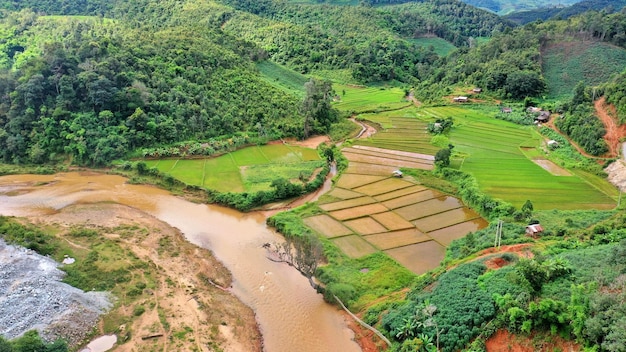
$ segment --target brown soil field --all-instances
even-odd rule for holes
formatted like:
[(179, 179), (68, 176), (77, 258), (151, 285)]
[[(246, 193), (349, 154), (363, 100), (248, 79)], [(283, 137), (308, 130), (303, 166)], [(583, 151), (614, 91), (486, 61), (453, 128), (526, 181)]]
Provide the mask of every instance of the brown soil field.
[(413, 183), (396, 178), (388, 178), (383, 180), (360, 187), (354, 189), (354, 191), (372, 196), (389, 192), (399, 190), (410, 187), (414, 185)]
[(419, 185), (415, 185), (413, 186), (394, 191), (374, 196), (377, 201), (384, 202), (384, 201), (415, 193), (427, 190), (427, 188), (423, 186)]
[(357, 145), (352, 148), (373, 151), (393, 155), (409, 157), (415, 159), (422, 159), (427, 160), (434, 161), (434, 156), (425, 154), (403, 151), (379, 148), (366, 146)]
[(328, 193), (329, 196), (345, 200), (348, 199), (357, 198), (362, 196), (362, 194), (347, 189), (336, 187), (332, 190), (332, 191)]
[(371, 183), (387, 178), (387, 176), (366, 175), (360, 174), (343, 174), (337, 182), (335, 186), (347, 189), (352, 189)]
[(345, 254), (352, 258), (359, 258), (379, 251), (358, 235), (354, 235), (350, 236), (336, 238), (332, 240)]
[(462, 223), (457, 224), (434, 231), (428, 233), (433, 239), (445, 246), (449, 246), (452, 241), (459, 238), (464, 237), (467, 233), (479, 230), (487, 226), (488, 224), (486, 220), (479, 218), (479, 219), (467, 221)]
[[(56, 214), (30, 218), (37, 226), (58, 228), (62, 239), (66, 231), (77, 225), (96, 229), (138, 257), (154, 271), (155, 289), (146, 290), (134, 300), (124, 299), (125, 304), (118, 304), (104, 316), (96, 334), (116, 332), (119, 337), (115, 351), (193, 350), (202, 351), (218, 350), (236, 352), (262, 351), (262, 339), (252, 310), (237, 299), (228, 289), (232, 283), (230, 273), (208, 250), (200, 248), (188, 242), (179, 231), (151, 216), (133, 208), (117, 204), (105, 203), (70, 205)], [(145, 312), (137, 317), (132, 313), (136, 305), (144, 306)], [(163, 334), (162, 336), (144, 340), (141, 336)], [(74, 240), (66, 239), (70, 245), (81, 246)], [(123, 341), (125, 335), (130, 337), (127, 341)]]
[(545, 170), (556, 176), (571, 176), (572, 174), (567, 170), (555, 164), (551, 161), (546, 159), (533, 159), (532, 161), (536, 164), (543, 168)]
[(377, 202), (373, 198), (365, 196), (365, 197), (354, 198), (346, 200), (320, 205), (320, 208), (326, 211), (332, 211), (364, 205), (371, 204)]
[(350, 208), (336, 211), (329, 213), (332, 217), (338, 220), (346, 220), (353, 219), (373, 214), (385, 212), (389, 209), (380, 204), (376, 203), (377, 204), (373, 204)]
[(412, 193), (399, 197), (382, 202), (382, 204), (391, 209), (401, 208), (402, 207), (434, 199), (443, 196), (444, 194), (440, 192), (427, 189), (418, 192)]
[(357, 155), (369, 156), (376, 157), (387, 158), (385, 159), (401, 162), (408, 162), (425, 163), (432, 164), (432, 159), (420, 158), (404, 155), (398, 155), (377, 150), (358, 148), (353, 147), (351, 148), (346, 148), (342, 149), (342, 152), (347, 153), (351, 153)]
[(403, 230), (370, 235), (365, 237), (366, 240), (382, 250), (385, 250), (433, 240), (428, 236), (413, 227), (412, 229)]
[(437, 267), (444, 258), (445, 254), (445, 247), (434, 241), (427, 241), (412, 245), (395, 248), (384, 251), (401, 264), (418, 275), (425, 273)]
[(371, 217), (388, 229), (392, 231), (413, 228), (414, 226), (413, 224), (405, 220), (394, 212), (383, 212), (385, 213), (373, 214)]
[(314, 230), (323, 235), (330, 238), (335, 237), (348, 235), (352, 234), (352, 231), (344, 226), (342, 223), (335, 220), (327, 215), (316, 215), (318, 216), (308, 217), (303, 220), (306, 225), (310, 227)]
[(463, 207), (463, 204), (456, 198), (448, 196), (444, 196), (438, 198), (432, 199), (400, 208), (394, 210), (405, 219), (410, 221), (458, 208)]
[(464, 207), (433, 215), (432, 216), (416, 220), (412, 222), (418, 228), (425, 232), (429, 232), (473, 219), (480, 218), (479, 214), (468, 208)]
[(399, 169), (394, 166), (365, 163), (351, 161), (347, 169), (346, 168), (346, 173), (353, 174), (357, 174), (372, 175), (388, 177), (388, 176), (392, 175), (393, 171)]
[(393, 166), (397, 168), (404, 167), (411, 168), (424, 169), (429, 170), (433, 168), (433, 163), (429, 161), (424, 160), (406, 161), (400, 160), (390, 159), (380, 156), (371, 156), (347, 152), (344, 152), (344, 156), (349, 160), (363, 163), (367, 163), (381, 165), (386, 165)]
[(370, 217), (361, 218), (344, 222), (345, 225), (352, 229), (357, 233), (361, 235), (368, 235), (388, 231), (385, 227), (372, 218)]

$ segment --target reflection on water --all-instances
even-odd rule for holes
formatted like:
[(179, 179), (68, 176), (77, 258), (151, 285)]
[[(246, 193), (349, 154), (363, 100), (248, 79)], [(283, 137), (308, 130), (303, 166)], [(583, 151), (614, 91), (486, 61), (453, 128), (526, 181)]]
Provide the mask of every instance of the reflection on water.
[(314, 351), (360, 351), (359, 347), (352, 339), (352, 332), (346, 326), (342, 317), (335, 308), (323, 302), (322, 297), (311, 288), (307, 279), (288, 266), (267, 260), (262, 243), (281, 241), (281, 237), (266, 227), (264, 214), (255, 213), (245, 214), (217, 206), (191, 203), (171, 195), (163, 190), (148, 186), (126, 184), (124, 178), (118, 176), (93, 174), (66, 173), (54, 175), (21, 175), (0, 177), (0, 214), (20, 216), (37, 215), (52, 213), (68, 205), (78, 203), (114, 202), (134, 207), (147, 212), (181, 230), (190, 242), (211, 249), (234, 275), (233, 292), (255, 311), (264, 339), (265, 350), (269, 352)]

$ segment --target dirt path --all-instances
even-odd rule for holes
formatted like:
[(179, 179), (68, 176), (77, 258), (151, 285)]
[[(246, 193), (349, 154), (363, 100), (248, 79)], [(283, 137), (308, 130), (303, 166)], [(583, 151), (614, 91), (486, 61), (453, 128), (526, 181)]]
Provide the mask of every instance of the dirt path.
[(618, 125), (616, 108), (612, 105), (605, 102), (605, 97), (602, 97), (594, 102), (596, 114), (600, 119), (605, 127), (606, 131), (604, 138), (609, 148), (609, 152), (605, 155), (608, 157), (614, 158), (619, 156), (620, 152), (620, 139), (626, 137), (626, 125)]

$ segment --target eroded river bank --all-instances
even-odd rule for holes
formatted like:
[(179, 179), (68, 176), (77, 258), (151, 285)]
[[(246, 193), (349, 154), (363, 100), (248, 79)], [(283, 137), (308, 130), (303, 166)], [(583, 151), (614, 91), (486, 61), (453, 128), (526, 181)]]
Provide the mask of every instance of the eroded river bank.
[[(0, 214), (29, 217), (51, 217), (70, 205), (78, 207), (84, 204), (114, 203), (129, 206), (146, 213), (180, 230), (190, 242), (211, 250), (233, 275), (232, 292), (254, 310), (263, 337), (264, 349), (269, 352), (292, 351), (361, 351), (353, 339), (353, 332), (349, 330), (342, 314), (335, 308), (323, 302), (322, 297), (309, 286), (308, 280), (286, 265), (267, 260), (263, 243), (281, 241), (281, 237), (266, 226), (264, 215), (257, 213), (245, 214), (217, 206), (191, 203), (154, 187), (126, 184), (124, 177), (91, 173), (65, 173), (54, 175), (21, 175), (0, 177)], [(108, 215), (92, 212), (88, 215), (79, 213), (74, 221), (88, 223), (96, 222), (95, 217)]]

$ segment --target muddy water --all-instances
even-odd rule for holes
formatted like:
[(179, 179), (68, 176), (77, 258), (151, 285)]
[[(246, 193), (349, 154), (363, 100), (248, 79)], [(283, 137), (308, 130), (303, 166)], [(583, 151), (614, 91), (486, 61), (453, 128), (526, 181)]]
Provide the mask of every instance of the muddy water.
[(322, 298), (310, 287), (307, 280), (290, 267), (266, 259), (262, 243), (280, 241), (281, 237), (267, 228), (263, 214), (243, 214), (236, 211), (215, 206), (190, 203), (153, 187), (125, 184), (125, 179), (118, 176), (91, 174), (66, 173), (49, 176), (20, 175), (0, 177), (0, 214), (20, 216), (50, 214), (70, 204), (101, 202), (114, 202), (131, 206), (147, 212), (181, 230), (191, 242), (211, 249), (234, 275), (233, 292), (255, 310), (264, 340), (265, 350), (269, 352), (314, 351), (360, 351), (358, 345), (352, 340), (353, 334), (346, 326), (343, 318), (335, 308), (323, 302)]

